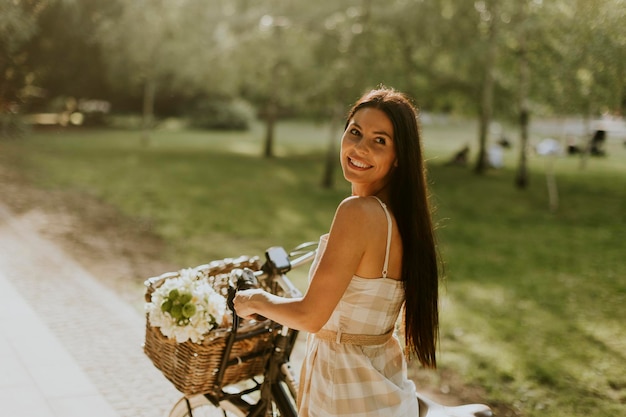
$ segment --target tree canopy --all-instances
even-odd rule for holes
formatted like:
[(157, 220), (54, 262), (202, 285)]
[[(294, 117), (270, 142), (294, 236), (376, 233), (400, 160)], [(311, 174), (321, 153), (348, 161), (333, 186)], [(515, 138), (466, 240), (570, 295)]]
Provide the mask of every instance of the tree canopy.
[[(0, 69), (3, 73), (0, 95), (3, 113), (50, 105), (59, 97), (91, 98), (112, 101), (114, 111), (142, 111), (141, 103), (152, 90), (156, 116), (179, 111), (186, 101), (200, 96), (244, 99), (254, 104), (261, 115), (274, 105), (278, 114), (329, 115), (337, 103), (347, 104), (365, 90), (382, 83), (409, 92), (423, 110), (479, 115), (485, 111), (485, 94), (492, 94), (493, 117), (517, 119), (519, 111), (519, 57), (523, 46), (530, 76), (527, 89), (529, 109), (542, 114), (559, 113), (598, 114), (605, 110), (622, 113), (626, 104), (626, 35), (622, 27), (626, 16), (625, 0), (482, 0), (472, 1), (432, 0), (320, 0), (312, 3), (286, 0), (214, 0), (203, 2), (184, 0), (15, 0), (0, 5)], [(492, 83), (491, 93), (485, 91), (486, 83)], [(492, 28), (498, 31), (490, 38)]]

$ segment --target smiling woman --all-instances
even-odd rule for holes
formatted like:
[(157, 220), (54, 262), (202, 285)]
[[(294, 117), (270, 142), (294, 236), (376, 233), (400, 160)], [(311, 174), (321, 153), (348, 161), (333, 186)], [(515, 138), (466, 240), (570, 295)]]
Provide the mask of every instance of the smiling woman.
[[(407, 367), (400, 341), (394, 331), (400, 312), (404, 312), (404, 332), (407, 351), (414, 354), (423, 366), (434, 368), (438, 328), (438, 262), (426, 184), (420, 137), (416, 110), (406, 96), (391, 89), (381, 88), (364, 95), (349, 113), (340, 151), (341, 164), (345, 178), (351, 185), (351, 195), (339, 204), (328, 234), (321, 237), (317, 256), (311, 268), (307, 292), (300, 298), (283, 298), (258, 289), (238, 292), (234, 302), (237, 314), (242, 317), (261, 315), (291, 328), (308, 331), (306, 358), (302, 367), (298, 411), (298, 416), (378, 416), (383, 414), (416, 417), (432, 406), (418, 399), (414, 383), (407, 378)], [(488, 406), (472, 405), (454, 410), (457, 416), (470, 416), (489, 412)]]

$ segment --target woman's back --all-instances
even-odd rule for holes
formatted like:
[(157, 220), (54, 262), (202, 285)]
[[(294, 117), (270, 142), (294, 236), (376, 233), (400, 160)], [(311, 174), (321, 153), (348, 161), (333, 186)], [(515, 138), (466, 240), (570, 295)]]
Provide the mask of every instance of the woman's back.
[[(354, 275), (332, 315), (321, 331), (308, 337), (305, 362), (302, 371), (299, 416), (352, 416), (365, 417), (385, 415), (396, 416), (417, 416), (418, 408), (414, 384), (407, 378), (405, 361), (399, 341), (393, 334), (398, 316), (404, 300), (402, 281), (386, 277), (389, 262), (390, 234), (385, 232), (381, 268), (377, 277), (365, 278)], [(325, 253), (328, 234), (321, 237), (317, 257), (311, 268), (312, 274), (319, 260)], [(382, 201), (377, 202), (384, 208), (389, 232), (393, 232), (391, 218)]]

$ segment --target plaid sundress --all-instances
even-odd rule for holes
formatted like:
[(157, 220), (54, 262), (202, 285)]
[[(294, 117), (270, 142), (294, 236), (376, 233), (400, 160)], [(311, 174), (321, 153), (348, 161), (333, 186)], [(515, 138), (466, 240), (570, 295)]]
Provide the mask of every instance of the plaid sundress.
[[(339, 416), (366, 417), (383, 416), (387, 417), (418, 416), (418, 405), (414, 383), (407, 378), (406, 363), (399, 341), (395, 335), (382, 344), (366, 345), (338, 343), (334, 340), (325, 340), (310, 333), (307, 338), (306, 353), (302, 369), (298, 416), (303, 417), (322, 417)], [(354, 276), (335, 310), (322, 330), (360, 335), (382, 335), (393, 330), (404, 300), (404, 291), (401, 281), (386, 278), (368, 279)], [(311, 274), (325, 249), (328, 235), (323, 235), (320, 240), (318, 254), (311, 268)], [(388, 258), (387, 250), (385, 266)]]

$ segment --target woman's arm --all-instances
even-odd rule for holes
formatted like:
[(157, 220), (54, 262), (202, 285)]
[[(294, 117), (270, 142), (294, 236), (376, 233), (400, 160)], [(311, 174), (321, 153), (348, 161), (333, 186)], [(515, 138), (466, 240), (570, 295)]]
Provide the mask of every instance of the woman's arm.
[(372, 237), (372, 229), (368, 226), (373, 212), (368, 207), (368, 203), (363, 198), (349, 197), (339, 205), (332, 223), (326, 248), (315, 269), (307, 291), (303, 297), (294, 299), (280, 297), (261, 290), (249, 290), (238, 292), (234, 302), (236, 313), (244, 318), (258, 314), (292, 328), (315, 333), (321, 329), (328, 320), (345, 291), (357, 269), (365, 252), (368, 242)]

